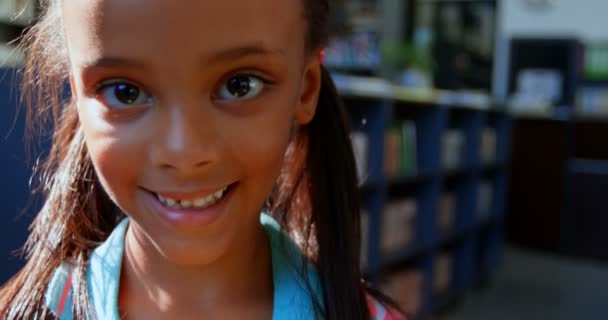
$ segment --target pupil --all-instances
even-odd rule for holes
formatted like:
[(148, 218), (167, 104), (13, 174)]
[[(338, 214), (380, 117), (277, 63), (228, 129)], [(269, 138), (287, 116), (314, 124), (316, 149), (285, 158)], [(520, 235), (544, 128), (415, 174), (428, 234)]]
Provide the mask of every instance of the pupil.
[(252, 85), (250, 81), (248, 76), (239, 76), (229, 80), (228, 85), (228, 89), (231, 94), (237, 97), (242, 97), (247, 95), (251, 89)]
[(137, 99), (140, 93), (138, 88), (134, 86), (127, 84), (120, 84), (116, 86), (115, 90), (115, 94), (118, 100), (123, 103), (127, 104), (131, 104), (135, 102)]

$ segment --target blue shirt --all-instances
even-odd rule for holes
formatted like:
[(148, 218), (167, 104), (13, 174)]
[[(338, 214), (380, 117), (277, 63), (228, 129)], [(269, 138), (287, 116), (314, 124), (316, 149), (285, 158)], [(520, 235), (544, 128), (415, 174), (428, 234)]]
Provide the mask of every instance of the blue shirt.
[[(274, 292), (273, 319), (277, 320), (296, 319), (315, 319), (315, 309), (305, 281), (298, 270), (306, 266), (308, 281), (314, 294), (319, 302), (323, 304), (323, 296), (317, 272), (303, 255), (297, 246), (281, 229), (279, 224), (272, 218), (263, 213), (260, 220), (270, 240), (272, 261)], [(124, 240), (129, 221), (126, 217), (115, 229), (106, 241), (92, 252), (87, 268), (86, 277), (91, 301), (97, 320), (120, 320), (118, 309), (118, 299), (120, 276), (124, 251)], [(67, 263), (63, 265), (55, 272), (46, 294), (46, 304), (56, 315), (62, 295), (66, 295), (65, 303), (62, 313), (57, 316), (61, 320), (68, 320), (73, 319), (72, 310), (72, 292), (65, 290), (71, 271)]]

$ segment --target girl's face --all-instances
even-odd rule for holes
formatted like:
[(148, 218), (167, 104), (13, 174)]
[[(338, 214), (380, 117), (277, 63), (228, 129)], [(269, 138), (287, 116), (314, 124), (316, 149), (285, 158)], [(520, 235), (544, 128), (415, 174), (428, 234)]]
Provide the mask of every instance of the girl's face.
[(88, 150), (102, 184), (110, 196), (132, 219), (132, 232), (141, 245), (153, 248), (174, 262), (187, 265), (209, 263), (236, 246), (259, 235), (259, 210), (275, 184), (294, 125), (308, 123), (314, 115), (320, 83), (320, 69), (317, 58), (305, 51), (306, 22), (303, 15), (302, 0), (277, 0), (233, 1), (219, 0), (187, 1), (145, 0), (81, 0), (63, 2), (62, 11), (71, 64), (71, 82)]

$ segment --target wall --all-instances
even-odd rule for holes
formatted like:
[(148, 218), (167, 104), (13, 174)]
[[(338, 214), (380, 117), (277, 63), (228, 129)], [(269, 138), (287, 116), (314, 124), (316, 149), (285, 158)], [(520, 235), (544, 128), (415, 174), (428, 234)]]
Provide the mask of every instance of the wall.
[[(499, 102), (505, 102), (507, 95), (507, 82), (509, 54), (509, 40), (514, 37), (575, 37), (583, 41), (608, 41), (608, 20), (606, 16), (608, 9), (608, 0), (499, 0), (499, 12), (497, 34), (496, 52), (494, 72), (494, 95)], [(546, 3), (546, 5), (532, 5), (528, 3)]]
[(500, 5), (501, 25), (503, 32), (509, 36), (576, 36), (583, 40), (598, 41), (608, 41), (608, 22), (606, 18), (606, 12), (608, 12), (608, 1), (604, 0), (536, 0), (536, 2), (544, 2), (550, 5), (537, 7), (526, 4), (535, 0), (502, 0)]

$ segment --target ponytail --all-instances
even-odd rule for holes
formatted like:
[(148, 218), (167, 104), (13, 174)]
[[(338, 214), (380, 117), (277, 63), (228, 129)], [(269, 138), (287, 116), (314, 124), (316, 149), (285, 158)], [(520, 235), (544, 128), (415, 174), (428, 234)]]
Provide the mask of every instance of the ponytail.
[(319, 274), (325, 295), (326, 312), (328, 319), (369, 319), (361, 279), (360, 266), (360, 203), (356, 167), (350, 137), (349, 120), (329, 73), (323, 68), (322, 77), (322, 86), (316, 115), (309, 128), (309, 141), (307, 162), (309, 167), (312, 217), (315, 227), (318, 245), (318, 262)]
[(324, 301), (313, 301), (319, 309), (324, 306), (323, 310), (317, 310), (329, 320), (348, 319), (369, 319), (359, 265), (360, 247), (360, 201), (355, 162), (349, 132), (349, 121), (328, 70), (322, 68), (322, 84), (315, 116), (309, 124), (299, 128), (288, 150), (283, 171), (279, 179), (277, 191), (272, 198), (272, 212), (281, 222), (311, 261), (315, 262), (322, 288)]

